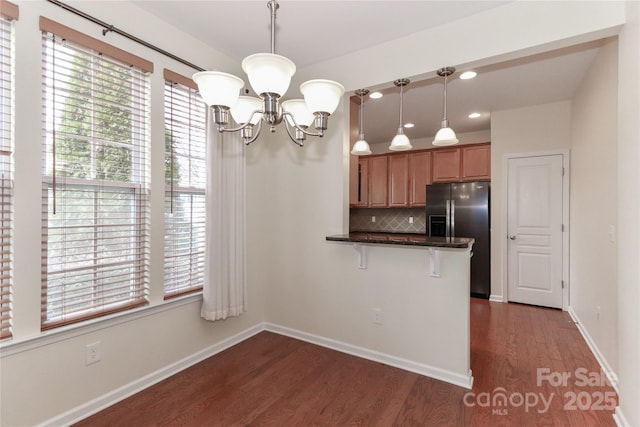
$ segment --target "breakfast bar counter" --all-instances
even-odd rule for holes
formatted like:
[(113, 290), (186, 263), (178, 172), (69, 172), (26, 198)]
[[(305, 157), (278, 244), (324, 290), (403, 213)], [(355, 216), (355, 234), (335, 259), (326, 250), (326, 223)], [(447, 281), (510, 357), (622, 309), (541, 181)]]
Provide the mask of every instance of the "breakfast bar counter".
[(441, 237), (430, 237), (425, 234), (393, 233), (371, 232), (352, 232), (347, 234), (329, 236), (325, 237), (327, 241), (345, 242), (371, 244), (381, 244), (411, 246), (433, 247), (438, 248), (466, 249), (472, 246), (474, 242), (474, 238), (455, 237), (451, 238)]

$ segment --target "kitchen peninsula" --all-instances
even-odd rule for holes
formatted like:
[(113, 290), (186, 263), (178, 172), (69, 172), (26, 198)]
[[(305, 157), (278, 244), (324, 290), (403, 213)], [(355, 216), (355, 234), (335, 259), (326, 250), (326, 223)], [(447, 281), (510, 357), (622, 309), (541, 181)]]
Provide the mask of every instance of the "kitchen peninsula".
[[(417, 349), (421, 349), (418, 353), (385, 355), (385, 363), (409, 370), (467, 388), (471, 388), (473, 381), (470, 365), (470, 296), (470, 262), (474, 238), (460, 238), (430, 237), (424, 234), (364, 232), (353, 232), (346, 234), (327, 236), (325, 241), (339, 245), (351, 245), (358, 255), (354, 257), (354, 268), (362, 272), (353, 277), (355, 283), (361, 283), (366, 289), (371, 277), (390, 277), (385, 286), (394, 292), (399, 292), (399, 297), (408, 299), (402, 317), (423, 326), (425, 331), (412, 339)], [(387, 323), (393, 328), (401, 327), (395, 324), (400, 320), (393, 317), (379, 322), (379, 327), (372, 330), (373, 336), (369, 337), (374, 342), (387, 334)], [(369, 287), (374, 294), (380, 291)]]

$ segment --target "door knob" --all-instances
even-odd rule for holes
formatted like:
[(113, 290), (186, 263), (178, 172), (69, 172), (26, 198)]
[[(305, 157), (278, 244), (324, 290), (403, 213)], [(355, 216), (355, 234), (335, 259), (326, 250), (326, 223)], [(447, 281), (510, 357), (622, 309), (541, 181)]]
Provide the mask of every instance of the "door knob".
[(516, 238), (516, 236), (514, 235), (510, 235), (508, 236), (510, 240), (515, 240)]

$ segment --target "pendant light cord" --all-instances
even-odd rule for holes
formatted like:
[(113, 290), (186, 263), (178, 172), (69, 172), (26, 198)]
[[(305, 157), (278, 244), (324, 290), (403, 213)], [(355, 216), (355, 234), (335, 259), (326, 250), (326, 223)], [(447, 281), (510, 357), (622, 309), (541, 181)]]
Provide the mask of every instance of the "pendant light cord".
[(403, 89), (404, 85), (403, 83), (400, 87), (400, 111), (399, 118), (400, 122), (399, 124), (399, 128), (402, 128), (403, 107)]
[(363, 109), (364, 111), (363, 104), (363, 95), (361, 92), (360, 97), (360, 109), (359, 114), (360, 112), (360, 118), (359, 135), (363, 135), (363, 124), (364, 116)]
[(443, 101), (444, 99), (443, 109), (444, 115), (443, 120), (446, 121), (447, 119), (447, 81), (448, 73), (445, 73), (444, 78), (444, 94)]

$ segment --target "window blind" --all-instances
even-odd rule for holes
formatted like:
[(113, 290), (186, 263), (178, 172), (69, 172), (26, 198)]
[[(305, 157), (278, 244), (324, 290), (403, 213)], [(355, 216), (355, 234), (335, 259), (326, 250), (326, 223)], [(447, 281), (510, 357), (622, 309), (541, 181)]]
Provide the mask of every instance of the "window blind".
[(12, 207), (13, 189), (13, 107), (13, 18), (17, 17), (17, 6), (11, 10), (15, 12), (15, 16), (7, 16), (4, 12), (4, 6), (9, 5), (3, 2), (3, 13), (0, 16), (0, 339), (12, 337), (11, 326), (12, 246), (12, 225), (13, 211)]
[(169, 71), (165, 70), (165, 88), (164, 95), (165, 117), (165, 248), (164, 285), (165, 299), (202, 290), (204, 277), (205, 217), (206, 149), (206, 118), (207, 108), (196, 89), (196, 85), (190, 80)]
[(42, 297), (41, 326), (44, 330), (105, 315), (143, 305), (147, 303), (149, 243), (148, 168), (147, 162), (148, 140), (148, 76), (141, 69), (80, 44), (43, 30), (43, 94), (42, 239)]

